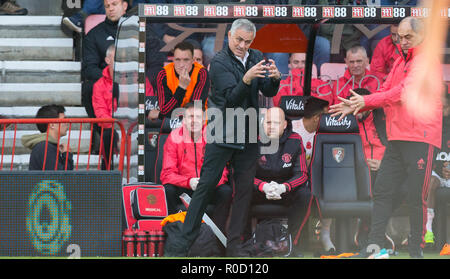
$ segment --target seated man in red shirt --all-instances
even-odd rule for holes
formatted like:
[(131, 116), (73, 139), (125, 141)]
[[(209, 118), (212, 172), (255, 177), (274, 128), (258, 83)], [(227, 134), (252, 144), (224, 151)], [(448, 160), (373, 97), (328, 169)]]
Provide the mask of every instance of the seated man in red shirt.
[(377, 79), (367, 68), (369, 64), (369, 59), (365, 48), (361, 46), (354, 46), (347, 51), (345, 61), (347, 68), (343, 76), (333, 83), (334, 99), (335, 97), (334, 104), (340, 103), (337, 96), (344, 98), (351, 96), (350, 89), (363, 88), (367, 89), (371, 92), (375, 92), (380, 88), (382, 83), (379, 81)]
[[(192, 101), (184, 106), (184, 114), (182, 126), (172, 131), (168, 137), (164, 147), (163, 164), (160, 176), (161, 181), (165, 188), (169, 214), (176, 213), (181, 205), (180, 194), (185, 193), (191, 196), (196, 189), (199, 181), (200, 173), (204, 158), (204, 154), (206, 142), (206, 135), (205, 114), (201, 106), (196, 107)], [(211, 217), (215, 224), (224, 232), (230, 206), (232, 195), (232, 188), (227, 184), (228, 180), (228, 171), (225, 167), (221, 178), (215, 190), (215, 195), (212, 203), (215, 205), (214, 211)]]
[[(288, 66), (290, 70), (288, 77), (280, 82), (280, 88), (276, 96), (273, 97), (273, 102), (274, 106), (279, 106), (280, 104), (281, 97), (286, 95), (303, 96), (304, 77), (305, 55), (304, 53), (291, 53)], [(311, 95), (327, 101), (332, 105), (334, 100), (333, 92), (329, 82), (326, 82), (316, 78), (312, 78), (311, 83)]]
[[(92, 104), (96, 118), (112, 118), (113, 114), (117, 109), (118, 103), (118, 85), (113, 82), (115, 48), (114, 43), (108, 47), (106, 54), (105, 61), (107, 65), (103, 70), (101, 78), (95, 83), (93, 87)], [(113, 169), (113, 155), (109, 161), (111, 146), (111, 139), (113, 132), (113, 125), (110, 123), (99, 123), (100, 128), (103, 128), (103, 137), (100, 146), (100, 151), (103, 158), (102, 161), (102, 170)], [(112, 152), (117, 148), (118, 134), (114, 132)]]
[(382, 84), (391, 70), (394, 63), (397, 58), (400, 57), (400, 52), (396, 46), (398, 42), (398, 36), (397, 32), (398, 28), (398, 24), (392, 24), (390, 28), (391, 35), (385, 37), (379, 41), (373, 53), (371, 62), (370, 67), (372, 74), (376, 76)]

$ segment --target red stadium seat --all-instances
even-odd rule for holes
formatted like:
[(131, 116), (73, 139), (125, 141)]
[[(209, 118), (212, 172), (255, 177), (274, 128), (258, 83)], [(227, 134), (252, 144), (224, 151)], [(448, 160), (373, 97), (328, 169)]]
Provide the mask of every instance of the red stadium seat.
[(336, 80), (343, 76), (347, 67), (345, 63), (325, 63), (321, 65), (321, 69), (320, 70), (321, 76), (320, 78), (325, 81), (332, 80)]
[(105, 20), (106, 16), (107, 15), (101, 14), (93, 14), (91, 15), (90, 15), (86, 18), (84, 26), (84, 31), (85, 35), (88, 34), (89, 31), (97, 25)]

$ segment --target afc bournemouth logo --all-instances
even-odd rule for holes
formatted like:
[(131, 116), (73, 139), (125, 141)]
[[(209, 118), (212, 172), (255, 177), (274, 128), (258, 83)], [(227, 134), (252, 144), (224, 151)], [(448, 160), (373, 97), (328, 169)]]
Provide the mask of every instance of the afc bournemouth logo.
[(152, 205), (156, 204), (157, 200), (156, 196), (152, 194), (150, 194), (147, 196), (147, 200), (148, 204)]
[(333, 149), (332, 147), (332, 152), (333, 158), (337, 163), (341, 163), (343, 160), (345, 156), (345, 149), (341, 147), (334, 147)]

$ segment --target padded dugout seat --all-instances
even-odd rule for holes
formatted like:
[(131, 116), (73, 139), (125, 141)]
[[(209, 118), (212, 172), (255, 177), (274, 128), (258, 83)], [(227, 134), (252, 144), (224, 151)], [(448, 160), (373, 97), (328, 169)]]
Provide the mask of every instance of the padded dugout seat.
[[(151, 121), (146, 118), (145, 121), (145, 164), (146, 168), (145, 173), (145, 181), (155, 181), (154, 174), (155, 165), (157, 154), (157, 147), (158, 137), (162, 124), (162, 120), (158, 119), (153, 121)], [(153, 109), (159, 109), (157, 96), (145, 96), (145, 111), (148, 112)]]
[(157, 153), (155, 162), (154, 173), (154, 179), (157, 184), (161, 183), (160, 177), (160, 173), (162, 169), (163, 157), (164, 145), (171, 131), (181, 126), (182, 122), (180, 118), (163, 118), (160, 130), (158, 137), (157, 146)]
[(370, 216), (372, 207), (371, 192), (370, 172), (365, 160), (364, 152), (356, 118), (352, 115), (347, 116), (341, 121), (337, 121), (338, 117), (333, 117), (329, 114), (325, 114), (321, 117), (318, 131), (315, 136), (310, 175), (312, 191), (319, 208), (319, 214), (324, 218), (335, 218), (336, 232), (336, 247), (338, 251), (348, 252), (350, 247), (350, 222), (353, 217)]

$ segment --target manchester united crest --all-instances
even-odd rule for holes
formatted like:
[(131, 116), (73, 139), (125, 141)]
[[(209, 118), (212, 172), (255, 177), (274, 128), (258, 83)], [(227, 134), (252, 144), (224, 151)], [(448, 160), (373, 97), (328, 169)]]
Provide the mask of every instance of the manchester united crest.
[(332, 147), (332, 152), (333, 158), (337, 163), (341, 163), (343, 160), (345, 156), (345, 149), (341, 147), (334, 147), (333, 149)]
[(151, 194), (150, 193), (147, 197), (147, 201), (149, 205), (150, 204), (152, 205), (156, 203), (157, 201), (157, 199), (155, 195)]
[(291, 154), (287, 153), (286, 153), (282, 155), (282, 158), (283, 162), (288, 163), (290, 163), (292, 159)]

